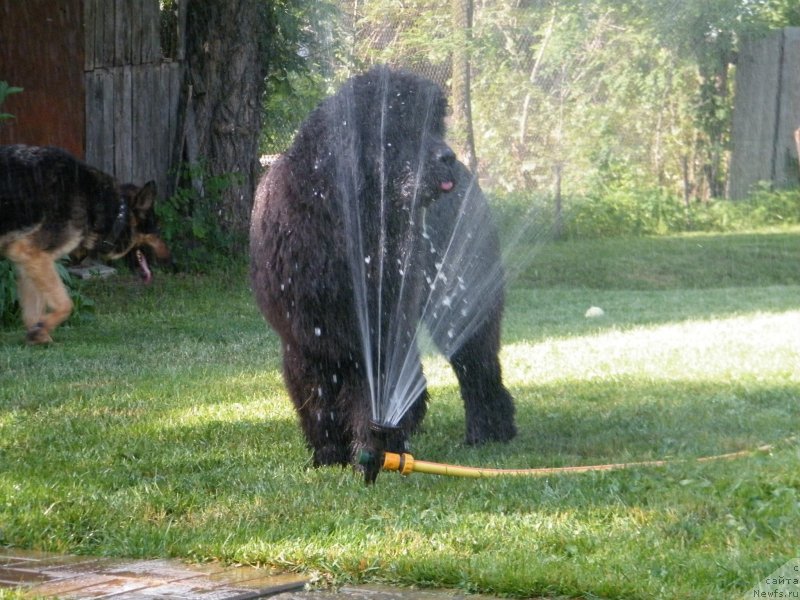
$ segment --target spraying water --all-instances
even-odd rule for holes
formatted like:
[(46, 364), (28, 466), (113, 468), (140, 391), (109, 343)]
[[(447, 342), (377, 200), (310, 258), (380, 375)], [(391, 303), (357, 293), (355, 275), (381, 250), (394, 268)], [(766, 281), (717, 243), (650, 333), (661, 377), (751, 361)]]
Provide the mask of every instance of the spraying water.
[[(415, 165), (397, 165), (393, 144), (408, 144), (409, 140), (397, 139), (398, 117), (412, 101), (421, 112), (419, 118), (421, 132), (428, 132), (437, 117), (434, 95), (424, 98), (407, 98), (391, 86), (389, 70), (381, 70), (376, 95), (380, 103), (377, 143), (373, 147), (378, 151), (373, 172), (364, 172), (365, 166), (358, 161), (363, 151), (358, 145), (363, 143), (364, 119), (350, 90), (340, 91), (341, 101), (335, 104), (336, 137), (343, 146), (336, 159), (336, 170), (338, 209), (343, 227), (353, 291), (353, 302), (369, 390), (372, 419), (378, 422), (396, 425), (407, 409), (423, 391), (425, 386), (412, 327), (418, 319), (420, 275), (414, 264), (420, 245), (421, 221), (425, 206), (434, 200), (427, 183), (430, 157), (445, 151), (431, 146), (437, 142), (425, 134), (411, 141), (416, 158)], [(436, 196), (453, 186), (449, 177), (440, 182)], [(362, 192), (365, 185), (378, 191), (378, 199)], [(402, 403), (406, 409), (398, 411), (397, 406)], [(403, 200), (398, 203), (398, 191)]]

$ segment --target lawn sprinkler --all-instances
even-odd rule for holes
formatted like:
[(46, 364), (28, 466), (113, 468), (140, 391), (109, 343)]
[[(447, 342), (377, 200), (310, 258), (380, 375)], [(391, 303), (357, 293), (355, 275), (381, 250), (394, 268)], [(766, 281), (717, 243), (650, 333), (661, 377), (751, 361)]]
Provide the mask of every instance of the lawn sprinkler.
[(374, 483), (380, 470), (384, 468), (385, 455), (389, 454), (394, 455), (405, 453), (408, 449), (406, 433), (402, 428), (370, 420), (369, 427), (371, 434), (371, 442), (370, 446), (362, 450), (359, 457), (359, 463), (364, 469), (365, 483), (369, 484)]

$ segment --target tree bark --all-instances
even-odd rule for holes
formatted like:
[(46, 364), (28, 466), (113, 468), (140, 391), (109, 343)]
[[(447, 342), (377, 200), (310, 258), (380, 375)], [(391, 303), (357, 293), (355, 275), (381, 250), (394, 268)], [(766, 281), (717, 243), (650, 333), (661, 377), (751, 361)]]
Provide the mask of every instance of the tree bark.
[(199, 161), (204, 165), (206, 177), (223, 178), (230, 181), (220, 192), (219, 216), (223, 228), (241, 239), (246, 239), (253, 196), (260, 169), (258, 155), (261, 118), (261, 97), (263, 93), (266, 67), (262, 59), (263, 23), (259, 0), (186, 0), (187, 4), (186, 49), (190, 113), (187, 118), (193, 142), (186, 158), (191, 162)]

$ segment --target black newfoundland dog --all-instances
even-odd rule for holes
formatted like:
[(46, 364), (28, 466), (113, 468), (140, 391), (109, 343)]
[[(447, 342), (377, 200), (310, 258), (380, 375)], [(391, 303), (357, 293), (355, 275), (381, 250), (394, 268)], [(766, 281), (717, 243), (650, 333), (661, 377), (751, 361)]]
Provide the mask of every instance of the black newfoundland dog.
[[(458, 288), (463, 290), (482, 268), (465, 270), (460, 280), (454, 276), (461, 268), (456, 262), (443, 267), (456, 220), (466, 197), (485, 207), (485, 198), (469, 183), (471, 178), (444, 141), (446, 100), (437, 84), (409, 73), (380, 66), (350, 80), (309, 115), (289, 149), (260, 181), (255, 198), (250, 231), (251, 281), (261, 311), (282, 340), (285, 381), (316, 465), (355, 463), (360, 450), (388, 444), (376, 439), (374, 425), (383, 421), (396, 356), (401, 356), (405, 380), (417, 382), (402, 418), (392, 423), (395, 433), (387, 448), (399, 452), (424, 416), (428, 397), (415, 336), (420, 318), (433, 325), (448, 319), (448, 327), (430, 327), (435, 341), (450, 358), (459, 379), (466, 407), (468, 443), (510, 439), (515, 435), (512, 398), (502, 384), (497, 356), (503, 300), (502, 285), (480, 316), (471, 315), (469, 334), (457, 348), (453, 343), (456, 318), (446, 316)], [(489, 220), (490, 234), (479, 249), (495, 271), (500, 273), (496, 234)], [(364, 468), (367, 482), (376, 479), (376, 466)], [(437, 281), (459, 281), (461, 286), (431, 285)]]

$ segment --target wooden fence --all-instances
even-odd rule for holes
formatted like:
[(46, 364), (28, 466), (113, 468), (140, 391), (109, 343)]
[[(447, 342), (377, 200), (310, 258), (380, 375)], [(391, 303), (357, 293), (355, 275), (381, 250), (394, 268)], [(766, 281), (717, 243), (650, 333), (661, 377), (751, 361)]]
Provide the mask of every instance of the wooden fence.
[(86, 123), (85, 146), (86, 161), (116, 176), (121, 181), (141, 184), (151, 179), (157, 182), (160, 197), (174, 192), (175, 168), (181, 158), (179, 148), (181, 140), (180, 106), (184, 75), (183, 52), (180, 44), (175, 59), (165, 59), (161, 52), (159, 0), (84, 0), (85, 63), (84, 72)]
[(758, 182), (768, 182), (774, 189), (800, 185), (800, 169), (798, 165), (798, 143), (794, 140), (795, 133), (800, 127), (800, 27), (791, 27), (775, 32), (764, 38), (749, 40), (742, 44), (736, 71), (736, 93), (732, 129), (733, 150), (731, 159), (729, 196), (733, 199), (745, 198)]

